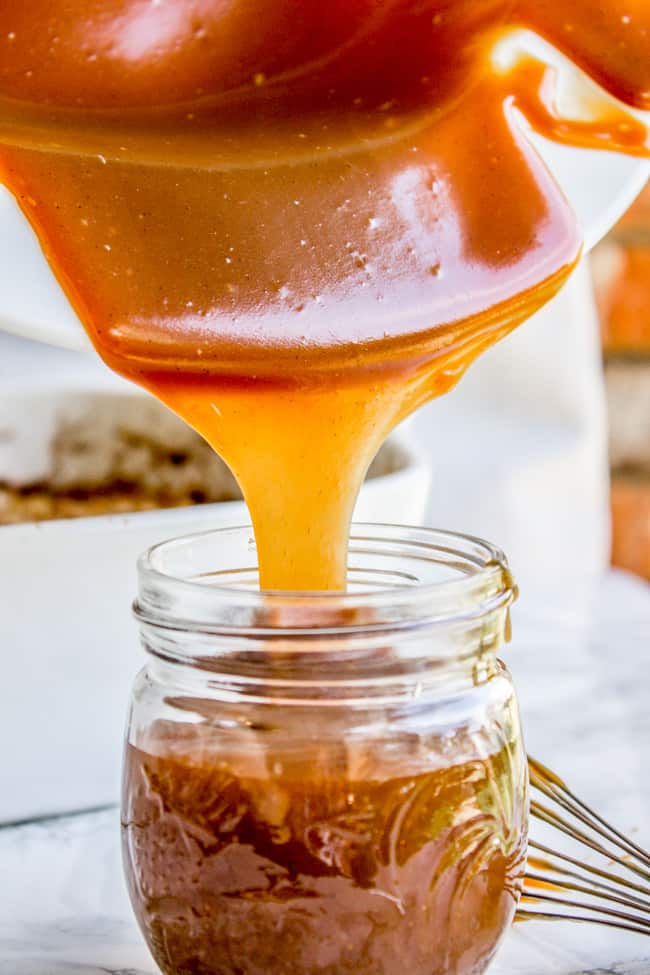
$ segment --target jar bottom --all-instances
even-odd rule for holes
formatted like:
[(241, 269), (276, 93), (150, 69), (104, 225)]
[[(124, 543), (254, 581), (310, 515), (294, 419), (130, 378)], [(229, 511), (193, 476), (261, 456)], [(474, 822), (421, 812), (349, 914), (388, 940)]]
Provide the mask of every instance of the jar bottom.
[(370, 765), (353, 777), (330, 755), (310, 756), (275, 755), (270, 768), (267, 758), (210, 753), (197, 747), (190, 724), (184, 737), (176, 723), (173, 747), (147, 750), (127, 745), (123, 817), (123, 852), (130, 895), (138, 921), (157, 964), (166, 975), (401, 975), (481, 975), (486, 969), (514, 915), (524, 872), (526, 829), (520, 803), (511, 803), (513, 755), (509, 745), (487, 757), (436, 769), (375, 777)]

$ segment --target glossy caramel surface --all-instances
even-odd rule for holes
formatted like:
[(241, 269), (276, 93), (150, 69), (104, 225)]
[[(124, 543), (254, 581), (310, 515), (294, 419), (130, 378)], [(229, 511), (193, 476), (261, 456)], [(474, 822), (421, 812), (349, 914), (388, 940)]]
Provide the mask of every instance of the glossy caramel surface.
[(432, 0), (230, 0), (36, 0), (28, 5), (0, 0), (0, 176), (17, 198), (98, 351), (112, 367), (150, 389), (204, 435), (232, 467), (249, 503), (259, 544), (263, 587), (303, 589), (341, 588), (345, 572), (345, 541), (353, 503), (367, 465), (391, 427), (420, 404), (452, 387), (476, 355), (530, 315), (559, 289), (580, 254), (580, 239), (566, 202), (521, 132), (515, 115), (521, 111), (538, 130), (561, 141), (645, 153), (648, 145), (644, 127), (601, 99), (590, 119), (566, 120), (555, 110), (549, 73), (529, 59), (498, 71), (490, 55), (511, 28), (529, 26), (562, 50), (612, 94), (637, 107), (650, 107), (650, 10), (646, 1)]
[(509, 748), (478, 760), (435, 768), (441, 756), (430, 741), (432, 770), (415, 772), (406, 761), (401, 772), (372, 760), (372, 747), (356, 773), (345, 770), (344, 745), (299, 753), (294, 748), (265, 757), (259, 748), (240, 755), (207, 749), (195, 726), (171, 726), (150, 751), (127, 746), (122, 812), (124, 861), (132, 904), (154, 959), (166, 975), (399, 975), (407, 969), (413, 975), (478, 975), (485, 970), (514, 914), (522, 882), (525, 854), (523, 782), (515, 777)]

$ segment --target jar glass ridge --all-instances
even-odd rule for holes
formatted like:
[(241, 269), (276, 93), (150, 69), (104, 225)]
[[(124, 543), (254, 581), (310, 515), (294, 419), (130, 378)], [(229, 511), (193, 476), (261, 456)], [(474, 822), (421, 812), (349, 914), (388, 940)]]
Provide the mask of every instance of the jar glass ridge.
[(474, 975), (485, 970), (514, 914), (524, 868), (527, 821), (527, 771), (512, 681), (496, 655), (509, 634), (509, 607), (516, 592), (503, 554), (479, 540), (447, 533), (388, 526), (353, 526), (347, 594), (270, 594), (257, 591), (254, 539), (249, 528), (224, 530), (164, 543), (142, 556), (135, 612), (149, 661), (136, 680), (128, 725), (122, 812), (125, 869), (135, 913), (156, 960), (164, 973), (342, 975), (347, 972), (392, 975), (408, 964), (416, 975)]

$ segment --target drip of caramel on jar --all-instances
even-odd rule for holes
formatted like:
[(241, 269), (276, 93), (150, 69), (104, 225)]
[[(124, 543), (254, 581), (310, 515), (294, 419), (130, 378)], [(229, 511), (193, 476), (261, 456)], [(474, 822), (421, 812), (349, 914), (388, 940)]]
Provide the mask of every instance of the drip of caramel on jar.
[(549, 72), (530, 59), (499, 68), (491, 55), (511, 28), (531, 28), (566, 54), (611, 95), (635, 107), (650, 108), (650, 9), (644, 0), (361, 0), (64, 0), (35, 0), (22, 6), (0, 1), (0, 177), (15, 195), (98, 352), (112, 368), (149, 389), (200, 432), (229, 463), (243, 490), (254, 521), (263, 587), (273, 589), (338, 589), (345, 585), (346, 541), (353, 504), (369, 463), (388, 432), (419, 404), (451, 388), (478, 354), (534, 312), (559, 289), (580, 255), (579, 234), (565, 200), (521, 131), (522, 113), (536, 130), (562, 142), (648, 153), (647, 131), (618, 105), (600, 98), (590, 118), (564, 119), (554, 104)]

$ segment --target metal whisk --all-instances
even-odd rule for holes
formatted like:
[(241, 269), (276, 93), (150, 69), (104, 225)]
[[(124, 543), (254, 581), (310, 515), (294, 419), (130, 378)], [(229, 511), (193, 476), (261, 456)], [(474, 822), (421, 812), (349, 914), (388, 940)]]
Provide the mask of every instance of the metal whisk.
[[(529, 858), (518, 919), (557, 920), (599, 924), (650, 936), (650, 854), (607, 822), (574, 794), (558, 776), (530, 757), (529, 768), (533, 798), (531, 802), (531, 816), (567, 836), (579, 845), (574, 855), (554, 850), (532, 839), (528, 842), (532, 854)], [(588, 849), (604, 859), (598, 865), (585, 862), (580, 847)]]

